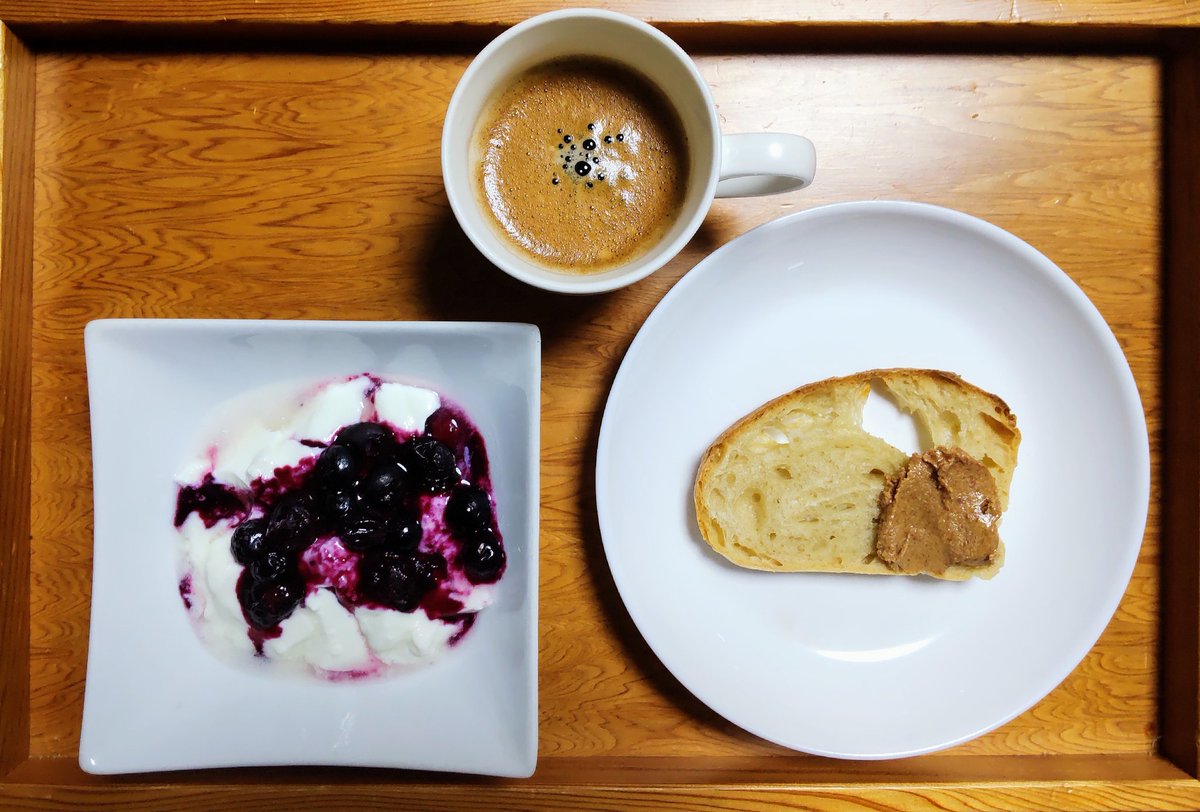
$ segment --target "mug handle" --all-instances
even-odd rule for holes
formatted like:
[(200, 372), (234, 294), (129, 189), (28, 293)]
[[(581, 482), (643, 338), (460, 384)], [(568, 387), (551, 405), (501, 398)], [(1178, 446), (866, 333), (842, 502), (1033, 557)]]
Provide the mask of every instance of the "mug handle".
[(720, 198), (762, 196), (801, 189), (811, 184), (815, 174), (815, 148), (810, 140), (800, 135), (781, 133), (739, 133), (730, 135), (722, 135), (720, 173), (715, 195)]

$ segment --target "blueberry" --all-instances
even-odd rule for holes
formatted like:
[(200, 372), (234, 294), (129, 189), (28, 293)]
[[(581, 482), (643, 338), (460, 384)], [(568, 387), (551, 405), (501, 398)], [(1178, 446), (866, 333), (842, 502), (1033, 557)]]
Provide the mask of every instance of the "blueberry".
[(612, 143), (613, 139), (614, 138), (610, 135), (606, 135), (605, 137), (604, 135), (604, 142), (607, 143)]
[(446, 577), (446, 561), (440, 553), (426, 553), (418, 552), (410, 554), (413, 566), (420, 577), (424, 578), (433, 585)]
[(403, 551), (415, 550), (420, 543), (423, 533), (423, 529), (418, 517), (411, 515), (400, 515), (392, 518), (386, 524), (386, 544), (389, 549)]
[(337, 488), (353, 484), (356, 478), (357, 466), (354, 453), (347, 445), (333, 444), (326, 448), (318, 458), (315, 466), (314, 473), (318, 483), (322, 486), (328, 488)]
[(455, 488), (447, 502), (444, 515), (446, 523), (460, 538), (470, 538), (481, 530), (490, 530), (493, 512), (487, 492), (475, 485), (464, 485)]
[(462, 547), (460, 554), (460, 562), (470, 580), (475, 583), (494, 581), (500, 575), (506, 560), (505, 553), (497, 538), (489, 533), (482, 533), (476, 535)]
[(383, 546), (388, 539), (387, 527), (383, 521), (370, 516), (362, 516), (351, 519), (343, 529), (340, 535), (343, 546), (355, 552), (363, 552)]
[(378, 423), (366, 422), (361, 422), (346, 427), (339, 432), (336, 439), (337, 444), (348, 446), (360, 460), (371, 460), (385, 455), (395, 443), (395, 438), (390, 429)]
[(252, 578), (257, 581), (274, 581), (282, 579), (286, 576), (295, 575), (295, 563), (291, 557), (282, 552), (272, 550), (267, 552), (259, 559), (252, 562), (248, 567)]
[(455, 412), (450, 409), (444, 407), (436, 410), (426, 419), (424, 430), (425, 434), (451, 447), (457, 446), (467, 431), (466, 427)]
[(239, 581), (237, 587), (238, 597), (248, 622), (254, 627), (261, 630), (269, 630), (277, 626), (292, 613), (305, 597), (306, 585), (299, 577), (291, 577), (276, 581), (259, 581), (243, 576)]
[(427, 435), (421, 435), (408, 442), (406, 466), (425, 491), (432, 493), (444, 492), (461, 479), (454, 452), (446, 445)]
[(318, 524), (317, 516), (308, 498), (297, 494), (287, 494), (279, 500), (272, 511), (266, 533), (267, 548), (287, 552), (297, 552), (306, 548), (317, 538)]
[(339, 527), (344, 526), (348, 520), (362, 512), (363, 506), (362, 501), (357, 492), (349, 490), (340, 490), (327, 493), (325, 504), (325, 508), (328, 515), (334, 524)]
[(584, 160), (579, 160), (574, 166), (574, 170), (580, 177), (586, 176), (591, 171), (592, 165)]
[(246, 566), (263, 555), (265, 551), (265, 539), (268, 522), (264, 519), (250, 519), (239, 525), (234, 532), (231, 541), (231, 552), (235, 560), (242, 565)]
[(399, 504), (408, 488), (409, 472), (403, 464), (395, 460), (383, 460), (373, 467), (361, 483), (360, 491), (365, 501), (374, 506), (388, 508)]
[(403, 612), (410, 612), (417, 608), (421, 600), (434, 584), (437, 576), (437, 567), (428, 556), (386, 553), (369, 556), (361, 563), (360, 589), (368, 599)]
[(589, 138), (584, 141), (582, 145), (585, 151), (594, 151), (597, 147), (597, 142), (593, 139)]

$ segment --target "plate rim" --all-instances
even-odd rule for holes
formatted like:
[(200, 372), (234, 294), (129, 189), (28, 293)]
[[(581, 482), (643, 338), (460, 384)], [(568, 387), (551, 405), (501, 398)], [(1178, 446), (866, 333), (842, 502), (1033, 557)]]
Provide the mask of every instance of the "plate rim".
[[(1151, 467), (1149, 437), (1145, 411), (1132, 370), (1116, 336), (1094, 303), (1071, 277), (1044, 254), (1013, 233), (979, 217), (936, 204), (903, 200), (863, 200), (826, 204), (773, 219), (735, 237), (705, 257), (682, 276), (662, 298), (645, 319), (623, 357), (605, 402), (598, 439), (594, 480), (598, 523), (606, 560), (625, 609), (646, 644), (677, 681), (697, 699), (726, 720), (767, 741), (797, 751), (819, 756), (853, 760), (882, 760), (934, 753), (969, 741), (1002, 726), (1043, 700), (1083, 661), (1111, 621), (1127, 589), (1144, 541), (1151, 486)], [(1080, 641), (1063, 660), (1067, 667), (1048, 672), (1052, 678), (1047, 688), (1036, 687), (1017, 702), (1016, 709), (977, 729), (939, 743), (892, 752), (833, 750), (799, 745), (768, 734), (726, 712), (727, 708), (695, 688), (691, 679), (676, 672), (662, 655), (663, 641), (652, 639), (631, 609), (627, 596), (632, 589), (613, 559), (613, 546), (606, 540), (616, 534), (602, 506), (610, 503), (608, 467), (614, 430), (608, 414), (624, 389), (629, 360), (635, 358), (653, 328), (682, 293), (720, 269), (725, 255), (736, 252), (739, 246), (774, 231), (794, 227), (795, 223), (831, 217), (851, 217), (861, 214), (906, 216), (970, 232), (1021, 255), (1040, 272), (1040, 277), (1068, 298), (1103, 351), (1118, 380), (1122, 407), (1131, 417), (1129, 425), (1122, 427), (1131, 439), (1137, 468), (1136, 493), (1137, 515), (1132, 517), (1134, 526), (1142, 528), (1136, 544), (1128, 544), (1120, 561), (1121, 588), (1106, 596), (1100, 612), (1076, 639)]]

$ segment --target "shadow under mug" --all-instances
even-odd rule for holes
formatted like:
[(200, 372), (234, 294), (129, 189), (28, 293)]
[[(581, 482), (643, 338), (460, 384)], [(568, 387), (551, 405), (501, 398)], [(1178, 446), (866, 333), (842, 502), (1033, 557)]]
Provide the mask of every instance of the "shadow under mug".
[[(811, 184), (815, 171), (815, 149), (808, 139), (798, 135), (767, 133), (723, 135), (710, 91), (690, 57), (672, 40), (645, 22), (618, 13), (588, 9), (567, 9), (530, 18), (504, 32), (480, 52), (461, 78), (450, 101), (443, 127), (441, 150), (443, 180), (452, 209), (462, 229), (484, 256), (506, 273), (529, 284), (552, 291), (581, 294), (609, 291), (636, 282), (657, 270), (682, 250), (699, 228), (715, 197), (744, 197), (788, 192)], [(617, 267), (595, 272), (568, 273), (542, 266), (518, 250), (501, 232), (478, 191), (473, 147), (479, 121), (487, 106), (522, 73), (539, 64), (567, 57), (593, 57), (617, 61), (637, 71), (658, 87), (676, 109), (688, 144), (690, 167), (684, 200), (676, 219), (654, 246)]]

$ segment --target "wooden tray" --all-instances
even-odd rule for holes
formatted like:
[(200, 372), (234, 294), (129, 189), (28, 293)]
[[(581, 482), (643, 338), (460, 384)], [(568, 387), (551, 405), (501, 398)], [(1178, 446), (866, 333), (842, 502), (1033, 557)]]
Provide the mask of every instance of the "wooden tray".
[[(265, 12), (251, 3), (110, 4), (3, 2), (0, 207), (0, 807), (223, 808), (236, 803), (279, 807), (606, 808), (785, 803), (812, 808), (1198, 808), (1198, 646), (1200, 631), (1200, 382), (1200, 38), (1184, 3), (1030, 4), (1023, 18), (999, 3), (896, 3), (896, 23), (868, 4), (688, 3), (631, 2), (610, 5), (658, 22), (696, 56), (728, 130), (804, 132), (819, 146), (818, 181), (805, 192), (759, 200), (719, 201), (686, 252), (654, 277), (611, 295), (572, 299), (524, 287), (494, 270), (471, 248), (450, 214), (440, 181), (438, 141), (445, 105), (471, 54), (499, 30), (549, 4), (361, 4), (305, 3)], [(1129, 358), (1146, 410), (1153, 452), (1153, 501), (1142, 551), (1125, 598), (1100, 641), (1068, 679), (1033, 709), (988, 735), (941, 754), (893, 762), (844, 763), (791, 753), (741, 732), (691, 697), (651, 654), (621, 604), (606, 566), (595, 515), (592, 474), (601, 409), (622, 355), (651, 307), (701, 257), (751, 227), (797, 209), (864, 197), (923, 200), (964, 210), (1007, 228), (1043, 251), (1078, 282), (1106, 317)], [(256, 769), (105, 778), (84, 775), (77, 764), (90, 600), (91, 468), (82, 330), (89, 319), (114, 316), (281, 318), (518, 320), (539, 324), (544, 338), (539, 768), (527, 782), (356, 769)]]

